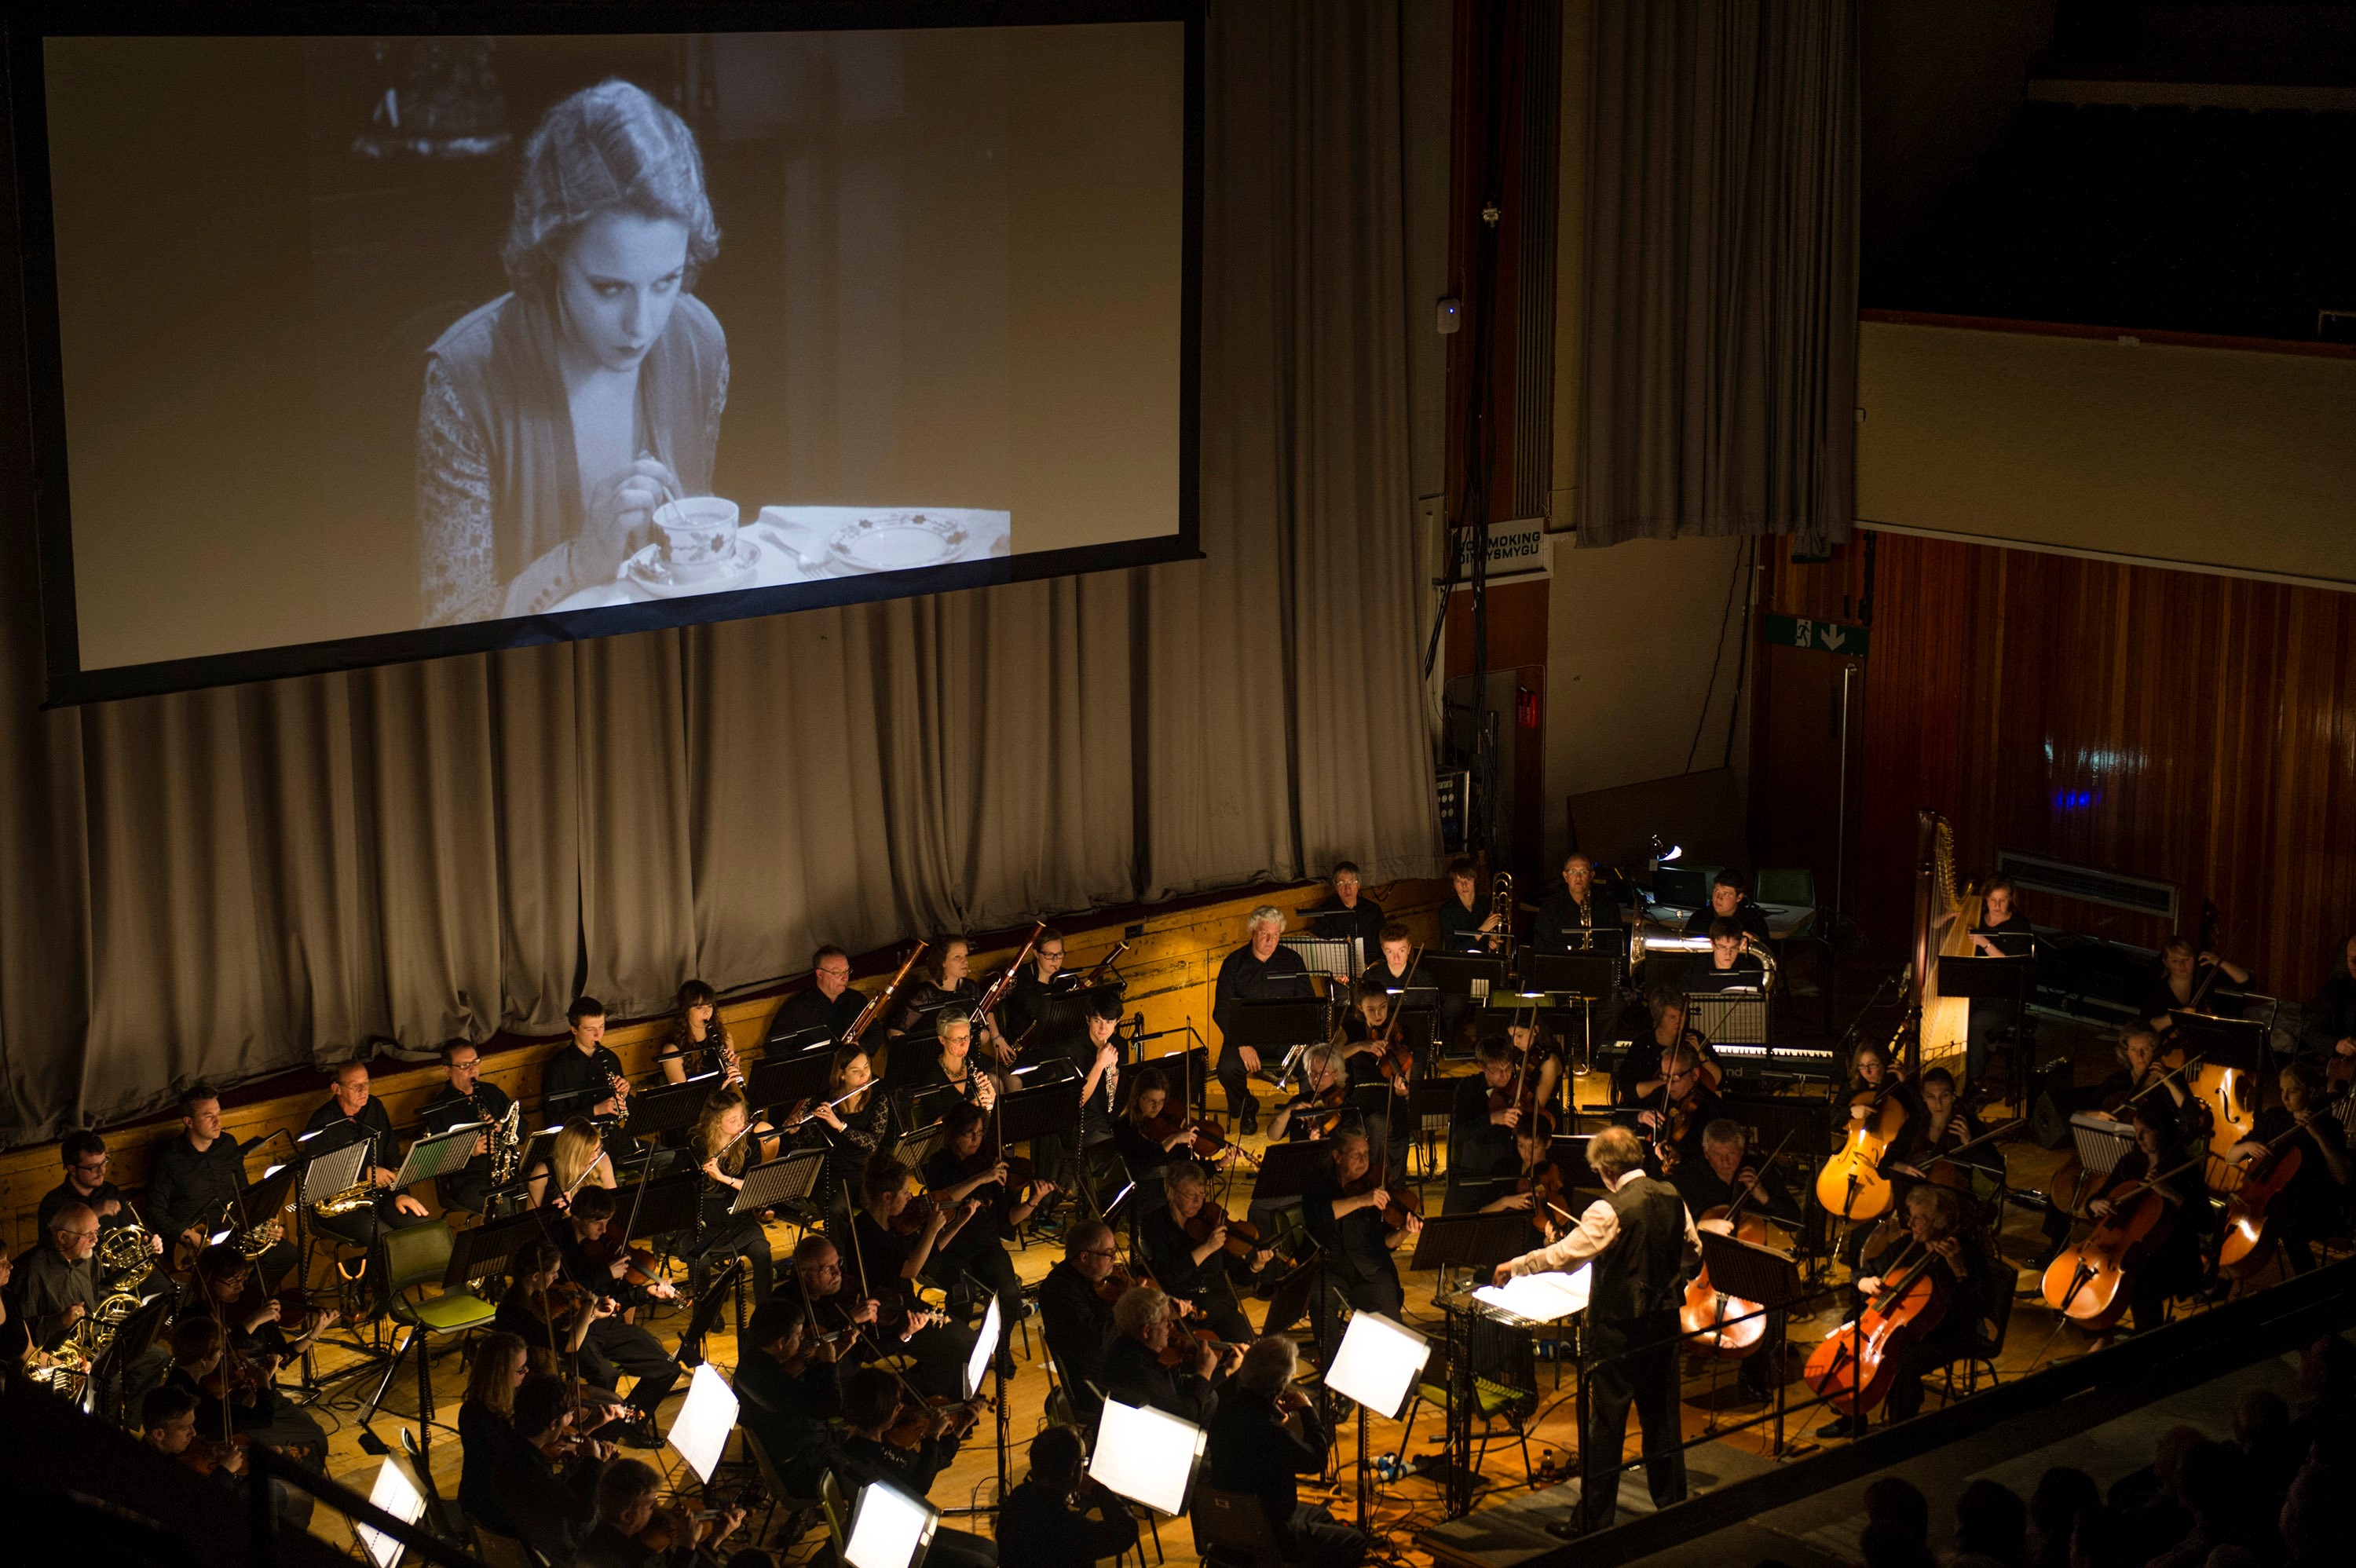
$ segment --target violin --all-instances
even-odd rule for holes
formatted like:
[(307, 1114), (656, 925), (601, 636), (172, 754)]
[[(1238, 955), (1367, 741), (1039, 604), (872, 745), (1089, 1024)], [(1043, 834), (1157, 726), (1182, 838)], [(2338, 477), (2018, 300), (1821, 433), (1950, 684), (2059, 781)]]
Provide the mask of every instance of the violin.
[(937, 1201), (928, 1192), (911, 1197), (891, 1221), (890, 1228), (894, 1234), (914, 1235), (922, 1233), (932, 1223), (937, 1211)]
[(1394, 1231), (1406, 1229), (1410, 1218), (1420, 1220), (1423, 1212), (1423, 1198), (1419, 1189), (1404, 1187), (1394, 1189), (1388, 1185), (1386, 1170), (1371, 1168), (1367, 1173), (1343, 1185), (1339, 1195), (1345, 1198), (1359, 1197), (1378, 1189), (1385, 1191), (1387, 1199), (1381, 1214), (1386, 1228)]
[(1100, 1299), (1109, 1304), (1118, 1301), (1122, 1295), (1136, 1287), (1139, 1282), (1124, 1266), (1117, 1264), (1095, 1286), (1096, 1293)]
[(1850, 1100), (1851, 1107), (1865, 1106), (1869, 1113), (1863, 1119), (1852, 1118), (1842, 1147), (1826, 1161), (1815, 1182), (1815, 1196), (1826, 1211), (1854, 1221), (1877, 1218), (1890, 1208), (1895, 1192), (1891, 1183), (1880, 1168), (1891, 1144), (1903, 1131), (1907, 1112), (1896, 1093), (1901, 1082), (1893, 1069), (1885, 1069), (1883, 1083), (1877, 1089), (1859, 1090)]
[(627, 1260), (625, 1272), (615, 1278), (617, 1285), (642, 1286), (653, 1284), (661, 1277), (655, 1257), (650, 1249), (641, 1246), (626, 1246), (611, 1239), (613, 1227), (609, 1225), (607, 1233), (594, 1241), (583, 1243), (582, 1252), (594, 1265), (607, 1268), (617, 1259)]
[(1348, 1113), (1348, 1088), (1344, 1083), (1336, 1081), (1321, 1091), (1307, 1091), (1288, 1107), (1288, 1133), (1296, 1128), (1308, 1128), (1304, 1136), (1310, 1138), (1325, 1138), (1336, 1132)]
[(541, 1319), (554, 1331), (561, 1333), (569, 1331), (577, 1312), (594, 1307), (594, 1302), (586, 1288), (570, 1280), (561, 1278), (545, 1290), (531, 1293), (531, 1298)]
[(1190, 1331), (1173, 1325), (1158, 1359), (1163, 1367), (1177, 1368), (1191, 1364), (1202, 1348), (1207, 1346), (1221, 1358), (1241, 1353), (1246, 1347), (1226, 1342), (1219, 1339), (1214, 1330), (1205, 1328)]
[(2121, 1319), (2131, 1301), (2130, 1275), (2135, 1268), (2173, 1232), (2174, 1211), (2158, 1189), (2163, 1177), (2149, 1177), (2126, 1184), (2110, 1195), (2111, 1211), (2098, 1219), (2092, 1232), (2083, 1241), (2058, 1253), (2041, 1277), (2041, 1293), (2047, 1306), (2071, 1322), (2095, 1333), (2109, 1329)]
[(180, 1463), (198, 1475), (209, 1477), (226, 1467), (233, 1473), (241, 1473), (246, 1468), (244, 1456), (250, 1451), (250, 1441), (247, 1434), (236, 1434), (225, 1438), (213, 1438), (200, 1432), (193, 1434), (188, 1446), (177, 1456)]
[(1166, 1104), (1164, 1110), (1138, 1125), (1141, 1135), (1157, 1143), (1163, 1143), (1182, 1131), (1191, 1131), (1194, 1136), (1193, 1152), (1197, 1157), (1213, 1158), (1227, 1147), (1227, 1139), (1221, 1122), (1214, 1115), (1193, 1116), (1189, 1107), (1182, 1103)]
[(884, 1440), (890, 1446), (914, 1450), (928, 1437), (937, 1435), (954, 1445), (971, 1433), (984, 1410), (994, 1408), (994, 1398), (987, 1393), (979, 1393), (971, 1400), (954, 1404), (938, 1395), (924, 1401), (904, 1392), (893, 1423), (884, 1430)]
[[(1413, 1051), (1400, 1037), (1405, 1010), (1395, 997), (1390, 1002), (1386, 1028), (1375, 1042), (1376, 1048), (1372, 1054), (1375, 1068), (1385, 1081), (1396, 1082), (1411, 1075), (1414, 1065)], [(1422, 948), (1419, 944), (1411, 952), (1404, 976), (1410, 978), (1414, 976)]]
[(1564, 1203), (1569, 1184), (1559, 1166), (1551, 1158), (1543, 1158), (1535, 1170), (1525, 1170), (1518, 1179), (1516, 1192), (1530, 1194), (1533, 1217), (1551, 1241), (1558, 1219), (1567, 1224), (1576, 1224), (1576, 1218)]
[(1183, 1227), (1185, 1236), (1194, 1245), (1200, 1246), (1223, 1227), (1226, 1230), (1223, 1251), (1243, 1260), (1262, 1249), (1260, 1233), (1256, 1226), (1231, 1219), (1221, 1205), (1206, 1202)]
[[(1804, 1367), (1804, 1379), (1809, 1388), (1842, 1413), (1860, 1417), (1882, 1403), (1895, 1380), (1895, 1363), (1899, 1353), (1937, 1327), (1946, 1308), (1950, 1292), (1942, 1278), (1932, 1271), (1939, 1254), (1925, 1247), (1921, 1256), (1896, 1273), (1884, 1273), (1881, 1288), (1856, 1318), (1840, 1326), (1816, 1348)], [(1911, 1240), (1900, 1257), (1915, 1245)]]

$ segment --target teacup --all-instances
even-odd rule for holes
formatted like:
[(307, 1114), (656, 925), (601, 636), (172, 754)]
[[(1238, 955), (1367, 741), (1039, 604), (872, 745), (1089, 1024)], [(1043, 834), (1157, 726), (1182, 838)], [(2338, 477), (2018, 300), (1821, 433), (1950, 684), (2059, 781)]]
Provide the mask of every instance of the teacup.
[(734, 567), (739, 516), (737, 504), (722, 496), (688, 496), (661, 505), (652, 516), (661, 539), (662, 555), (673, 582), (708, 581), (724, 575)]

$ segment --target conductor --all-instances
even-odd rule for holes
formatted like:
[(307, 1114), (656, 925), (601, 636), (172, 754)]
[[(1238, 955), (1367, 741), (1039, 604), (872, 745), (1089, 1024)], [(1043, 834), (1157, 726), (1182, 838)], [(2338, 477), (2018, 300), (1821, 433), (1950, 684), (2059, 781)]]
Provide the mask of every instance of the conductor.
[(1590, 1139), (1586, 1157), (1607, 1189), (1559, 1241), (1497, 1266), (1494, 1281), (1592, 1262), (1589, 1317), (1591, 1365), (1589, 1424), (1580, 1436), (1584, 1451), (1601, 1461), (1583, 1499), (1583, 1529), (1591, 1533), (1613, 1523), (1627, 1415), (1633, 1402), (1642, 1429), (1644, 1466), (1654, 1504), (1660, 1509), (1683, 1500), (1687, 1488), (1676, 1406), (1679, 1345), (1677, 1310), (1684, 1286), (1699, 1262), (1699, 1243), (1692, 1220), (1676, 1187), (1644, 1173), (1644, 1146), (1632, 1130), (1613, 1125)]

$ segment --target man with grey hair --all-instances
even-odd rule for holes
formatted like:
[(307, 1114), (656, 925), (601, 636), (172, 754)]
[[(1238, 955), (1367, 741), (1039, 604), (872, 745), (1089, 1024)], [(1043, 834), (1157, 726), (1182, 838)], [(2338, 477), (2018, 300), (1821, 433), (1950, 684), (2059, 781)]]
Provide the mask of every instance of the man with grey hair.
[(1304, 998), (1312, 995), (1303, 960), (1296, 953), (1280, 944), (1285, 918), (1276, 906), (1264, 904), (1253, 909), (1248, 918), (1248, 943), (1226, 955), (1216, 976), (1213, 1019), (1222, 1036), (1223, 1049), (1216, 1071), (1240, 1136), (1258, 1132), (1258, 1102), (1249, 1092), (1248, 1076), (1262, 1065), (1257, 1050), (1230, 1042), (1226, 1038), (1237, 1023), (1239, 1001)]
[(1333, 1436), (1308, 1397), (1290, 1386), (1297, 1366), (1297, 1350), (1289, 1337), (1270, 1334), (1251, 1344), (1209, 1424), (1205, 1463), (1211, 1488), (1257, 1496), (1286, 1561), (1320, 1568), (1353, 1568), (1367, 1555), (1368, 1538), (1359, 1531), (1335, 1521), (1323, 1507), (1299, 1502), (1295, 1478), (1301, 1474), (1323, 1474)]

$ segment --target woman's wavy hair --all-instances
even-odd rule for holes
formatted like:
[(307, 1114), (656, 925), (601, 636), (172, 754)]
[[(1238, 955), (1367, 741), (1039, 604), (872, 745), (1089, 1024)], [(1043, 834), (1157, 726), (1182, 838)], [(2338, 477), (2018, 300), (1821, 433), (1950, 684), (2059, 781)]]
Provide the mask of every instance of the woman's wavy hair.
[(719, 251), (720, 232), (708, 198), (700, 153), (692, 132), (678, 114), (632, 82), (613, 78), (569, 96), (550, 109), (526, 144), (511, 221), (501, 256), (511, 284), (520, 294), (547, 296), (563, 251), (586, 222), (611, 210), (679, 221), (688, 229), (687, 265), (681, 291), (692, 289), (698, 273)]

